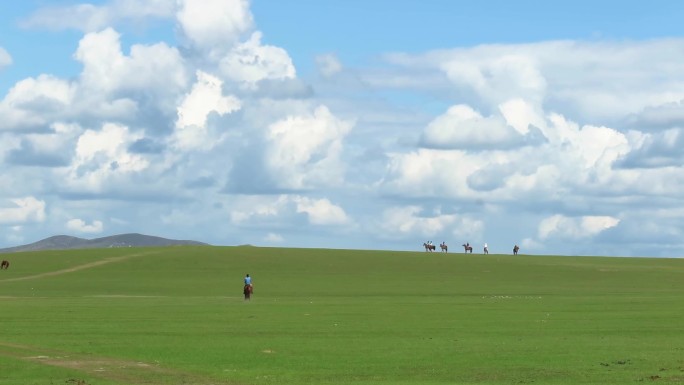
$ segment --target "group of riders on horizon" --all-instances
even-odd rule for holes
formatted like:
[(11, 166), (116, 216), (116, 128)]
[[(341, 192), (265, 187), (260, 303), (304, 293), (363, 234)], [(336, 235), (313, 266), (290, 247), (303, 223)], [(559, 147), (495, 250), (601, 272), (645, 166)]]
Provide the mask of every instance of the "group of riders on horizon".
[[(431, 252), (437, 249), (436, 248), (431, 240), (429, 240), (423, 244), (426, 252), (430, 251)], [(465, 247), (464, 248), (464, 252), (466, 253), (470, 252), (472, 255), (473, 247), (467, 242), (461, 246)], [(439, 246), (440, 246), (442, 252), (448, 252), (448, 248), (447, 243), (443, 241)], [(520, 248), (516, 243), (513, 249), (513, 255), (517, 255)], [(487, 243), (484, 243), (483, 252), (485, 254), (489, 254), (488, 245)]]

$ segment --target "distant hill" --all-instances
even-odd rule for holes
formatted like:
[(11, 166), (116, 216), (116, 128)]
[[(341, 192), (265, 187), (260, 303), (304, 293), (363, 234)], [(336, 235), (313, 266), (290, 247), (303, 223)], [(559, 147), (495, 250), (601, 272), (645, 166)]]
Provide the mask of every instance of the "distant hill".
[(146, 235), (135, 233), (130, 233), (92, 239), (85, 239), (71, 236), (61, 235), (54, 236), (29, 244), (8, 248), (0, 249), (0, 253), (6, 253), (32, 251), (51, 250), (79, 249), (96, 248), (129, 247), (149, 247), (154, 246), (158, 247), (167, 246), (192, 245), (208, 245), (208, 244), (196, 241), (188, 240), (178, 240)]

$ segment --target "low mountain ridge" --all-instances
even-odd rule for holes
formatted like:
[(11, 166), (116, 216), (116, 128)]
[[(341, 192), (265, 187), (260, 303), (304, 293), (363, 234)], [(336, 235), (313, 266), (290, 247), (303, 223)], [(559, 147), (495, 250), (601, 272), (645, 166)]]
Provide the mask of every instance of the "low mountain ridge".
[(87, 239), (64, 235), (57, 235), (29, 244), (13, 247), (0, 249), (0, 253), (8, 253), (29, 251), (58, 250), (95, 248), (127, 247), (148, 247), (155, 246), (159, 247), (168, 246), (193, 245), (203, 245), (208, 246), (209, 244), (201, 242), (189, 240), (182, 240), (170, 239), (136, 233), (130, 233), (91, 239)]

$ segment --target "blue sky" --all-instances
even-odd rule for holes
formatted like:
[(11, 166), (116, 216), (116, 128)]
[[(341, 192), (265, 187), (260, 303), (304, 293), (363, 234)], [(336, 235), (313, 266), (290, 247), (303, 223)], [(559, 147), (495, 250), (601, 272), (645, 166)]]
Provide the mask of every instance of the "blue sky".
[(410, 2), (378, 1), (108, 0), (89, 2), (37, 0), (2, 4), (0, 13), (0, 247), (31, 242), (57, 233), (93, 238), (127, 231), (198, 240), (220, 245), (249, 244), (267, 246), (418, 250), (423, 241), (448, 242), (453, 250), (464, 241), (506, 254), (518, 243), (522, 253), (678, 257), (684, 256), (683, 162), (684, 126), (684, 45), (680, 25), (684, 10), (676, 1), (635, 2), (445, 1)]

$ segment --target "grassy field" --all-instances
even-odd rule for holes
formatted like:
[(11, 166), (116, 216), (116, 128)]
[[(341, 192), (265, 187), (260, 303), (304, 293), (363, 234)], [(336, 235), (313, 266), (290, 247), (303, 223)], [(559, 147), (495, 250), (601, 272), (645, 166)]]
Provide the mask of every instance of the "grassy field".
[[(172, 248), (131, 248), (10, 254), (0, 256), (11, 261), (11, 269), (0, 271), (0, 385), (266, 384), (550, 384), (684, 383), (684, 259), (663, 259), (442, 254), (438, 253), (236, 247), (180, 247)], [(254, 277), (255, 293), (251, 302), (243, 301), (241, 279), (247, 272)]]

